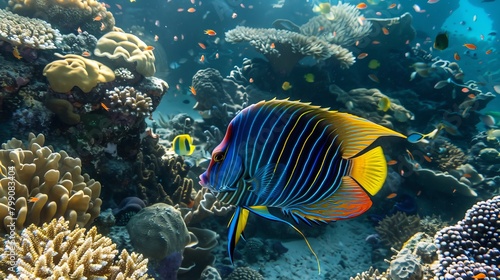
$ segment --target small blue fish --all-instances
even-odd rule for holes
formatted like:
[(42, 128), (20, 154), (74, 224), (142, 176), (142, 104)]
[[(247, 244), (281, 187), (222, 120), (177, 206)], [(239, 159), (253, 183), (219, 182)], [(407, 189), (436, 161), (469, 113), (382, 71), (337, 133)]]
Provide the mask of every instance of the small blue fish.
[(228, 253), (232, 262), (233, 252), (245, 227), (250, 212), (271, 220), (286, 223), (303, 236), (309, 248), (316, 258), (320, 272), (319, 260), (304, 236), (294, 225), (268, 212), (269, 207), (281, 209), (283, 213), (291, 216), (296, 222), (302, 221), (310, 225), (351, 218), (360, 215), (369, 209), (372, 203), (370, 198), (380, 190), (386, 178), (387, 172), (387, 165), (381, 146), (374, 147), (370, 145), (381, 136), (389, 136), (406, 139), (404, 135), (361, 118), (345, 113), (333, 111), (303, 103), (285, 100), (260, 101), (241, 111), (230, 123), (223, 141), (214, 149), (211, 161), (205, 173), (200, 176), (200, 184), (213, 192), (221, 202), (237, 206), (228, 226)]
[(193, 144), (193, 140), (189, 134), (182, 134), (177, 136), (173, 139), (172, 144), (173, 149), (176, 154), (181, 156), (190, 155), (194, 152), (195, 148)]

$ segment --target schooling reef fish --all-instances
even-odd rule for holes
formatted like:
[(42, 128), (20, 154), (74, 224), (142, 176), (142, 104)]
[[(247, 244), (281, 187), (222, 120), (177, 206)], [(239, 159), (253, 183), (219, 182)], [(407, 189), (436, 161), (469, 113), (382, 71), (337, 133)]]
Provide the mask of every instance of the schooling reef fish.
[(289, 215), (297, 222), (301, 220), (310, 225), (351, 218), (360, 215), (369, 209), (372, 203), (370, 198), (380, 190), (386, 178), (387, 172), (387, 165), (381, 146), (371, 145), (380, 137), (388, 135), (406, 140), (406, 136), (356, 116), (326, 109), (300, 102), (274, 99), (270, 101), (262, 101), (243, 110), (232, 120), (222, 141), (213, 151), (211, 161), (206, 171), (200, 177), (200, 184), (213, 192), (221, 202), (237, 206), (228, 226), (228, 251), (231, 261), (237, 243), (244, 230), (250, 212), (271, 220), (286, 223), (302, 235), (311, 251), (316, 257), (319, 271), (319, 260), (302, 233), (291, 223), (269, 212), (268, 208), (276, 208)]

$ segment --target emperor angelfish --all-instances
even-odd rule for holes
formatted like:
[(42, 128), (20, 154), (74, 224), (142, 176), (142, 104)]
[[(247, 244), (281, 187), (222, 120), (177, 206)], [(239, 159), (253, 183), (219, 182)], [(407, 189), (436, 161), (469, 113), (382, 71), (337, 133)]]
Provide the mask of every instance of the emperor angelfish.
[(291, 223), (270, 213), (268, 207), (280, 208), (284, 214), (289, 215), (297, 222), (301, 220), (308, 224), (332, 221), (356, 217), (369, 209), (372, 204), (370, 197), (376, 194), (381, 188), (387, 176), (387, 165), (381, 146), (371, 147), (372, 143), (382, 136), (391, 136), (406, 139), (404, 135), (356, 116), (326, 109), (301, 102), (275, 99), (270, 101), (263, 101), (245, 108), (230, 122), (223, 140), (213, 151), (211, 161), (206, 171), (200, 175), (200, 184), (213, 192), (221, 202), (237, 206), (228, 226), (228, 253), (232, 262), (234, 249), (245, 227), (250, 212), (271, 220), (283, 222), (292, 227), (303, 236), (309, 248), (316, 258), (320, 271), (319, 260), (302, 233)]

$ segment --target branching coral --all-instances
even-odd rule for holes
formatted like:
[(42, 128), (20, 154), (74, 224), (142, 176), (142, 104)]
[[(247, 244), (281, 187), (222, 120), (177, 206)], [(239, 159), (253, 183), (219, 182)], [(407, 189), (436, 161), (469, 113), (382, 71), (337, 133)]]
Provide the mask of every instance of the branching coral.
[(368, 21), (366, 21), (359, 11), (359, 9), (354, 5), (339, 2), (337, 5), (332, 5), (330, 9), (331, 14), (335, 20), (329, 20), (325, 15), (319, 15), (312, 18), (305, 24), (300, 27), (300, 32), (305, 35), (310, 36), (316, 36), (328, 42), (346, 47), (351, 46), (360, 41), (370, 33), (372, 24)]
[(97, 56), (108, 58), (110, 63), (106, 65), (113, 65), (117, 68), (121, 67), (125, 67), (129, 69), (134, 70), (146, 77), (153, 76), (156, 70), (155, 67), (155, 57), (152, 50), (141, 40), (133, 34), (112, 31), (114, 32), (109, 32), (104, 35), (98, 40), (96, 48), (93, 53)]
[(114, 80), (115, 76), (113, 70), (101, 63), (78, 55), (69, 54), (64, 56), (58, 55), (63, 59), (54, 61), (46, 65), (43, 71), (43, 75), (46, 76), (52, 89), (56, 92), (61, 93), (67, 93), (75, 86), (79, 87), (82, 91), (88, 93), (99, 83), (108, 82)]
[(51, 23), (59, 29), (67, 33), (73, 32), (80, 27), (83, 30), (88, 31), (93, 34), (98, 34), (102, 32), (107, 32), (112, 30), (115, 24), (115, 20), (113, 16), (106, 8), (103, 4), (95, 0), (9, 0), (8, 4), (11, 11), (21, 15), (43, 19)]
[(116, 87), (112, 90), (106, 90), (106, 94), (107, 94), (105, 103), (108, 104), (109, 111), (114, 112), (121, 112), (122, 114), (142, 117), (151, 115), (153, 108), (152, 98), (134, 88), (134, 87), (127, 86), (125, 87)]
[(435, 154), (434, 161), (438, 164), (438, 168), (442, 171), (448, 171), (454, 169), (463, 164), (467, 161), (467, 158), (463, 151), (458, 147), (447, 141), (443, 141), (437, 138), (438, 143), (433, 143), (437, 150)]
[[(1, 221), (0, 232), (8, 232), (7, 227), (15, 216), (14, 223), (18, 231), (31, 224), (40, 225), (53, 219), (64, 216), (69, 222), (69, 228), (74, 228), (77, 224), (81, 227), (89, 226), (100, 213), (101, 200), (99, 197), (101, 189), (101, 185), (86, 174), (81, 175), (81, 159), (69, 157), (65, 151), (55, 152), (49, 147), (43, 146), (45, 139), (41, 133), (36, 137), (32, 132), (29, 136), (28, 143), (25, 147), (21, 141), (14, 138), (6, 143), (2, 144), (0, 151), (0, 223)], [(12, 213), (12, 206), (9, 202), (15, 202), (14, 213)]]
[(68, 222), (61, 218), (59, 220), (54, 219), (48, 224), (39, 227), (32, 225), (22, 231), (20, 235), (16, 234), (14, 239), (6, 243), (5, 251), (2, 255), (2, 259), (8, 259), (13, 255), (17, 257), (16, 266), (16, 276), (9, 271), (4, 271), (10, 279), (124, 279), (148, 279), (147, 268), (148, 260), (141, 255), (134, 253), (130, 254), (124, 249), (119, 256), (115, 245), (111, 239), (97, 233), (97, 229), (93, 226), (88, 232), (83, 228), (71, 230)]
[(324, 60), (333, 56), (338, 60), (342, 68), (349, 68), (355, 61), (354, 57), (350, 51), (338, 45), (331, 44), (315, 36), (308, 36), (285, 30), (253, 28), (239, 26), (225, 33), (226, 41), (233, 43), (248, 42), (267, 58), (276, 73), (288, 74), (299, 60), (307, 56), (311, 56), (318, 60)]
[(0, 40), (6, 41), (16, 46), (20, 45), (36, 49), (56, 49), (56, 42), (62, 39), (60, 32), (56, 29), (53, 29), (50, 24), (42, 20), (20, 16), (4, 10), (0, 9)]

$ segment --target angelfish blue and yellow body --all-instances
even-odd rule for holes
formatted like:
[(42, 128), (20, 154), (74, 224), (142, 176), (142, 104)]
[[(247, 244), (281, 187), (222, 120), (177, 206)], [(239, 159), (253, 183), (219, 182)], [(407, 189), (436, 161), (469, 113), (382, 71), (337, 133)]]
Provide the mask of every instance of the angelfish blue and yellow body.
[[(372, 203), (370, 198), (380, 190), (386, 178), (387, 172), (387, 164), (381, 147), (372, 148), (371, 144), (381, 136), (392, 136), (406, 139), (404, 135), (350, 114), (337, 112), (299, 102), (284, 100), (272, 100), (257, 103), (242, 110), (230, 123), (223, 141), (214, 149), (209, 167), (200, 177), (200, 184), (215, 193), (220, 201), (237, 206), (235, 212), (229, 223), (228, 252), (231, 259), (236, 245), (245, 227), (249, 211), (271, 220), (283, 222), (291, 226), (303, 236), (301, 232), (290, 223), (270, 213), (267, 208), (273, 207), (281, 209), (283, 213), (291, 216), (297, 222), (301, 220), (309, 224), (352, 218), (361, 214), (370, 208)], [(307, 245), (316, 257), (319, 270), (319, 260), (307, 241)]]

